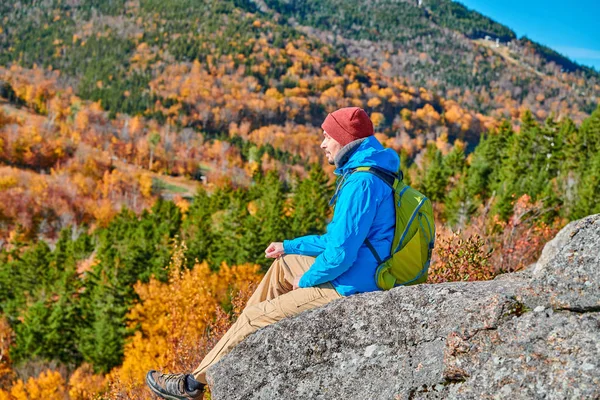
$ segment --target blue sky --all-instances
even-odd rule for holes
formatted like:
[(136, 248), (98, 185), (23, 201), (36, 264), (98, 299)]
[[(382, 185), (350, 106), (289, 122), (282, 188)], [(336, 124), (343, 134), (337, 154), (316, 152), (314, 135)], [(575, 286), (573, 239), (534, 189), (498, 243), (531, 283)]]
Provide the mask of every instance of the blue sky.
[(547, 46), (583, 65), (594, 67), (600, 72), (600, 0), (561, 1), (555, 0), (458, 0), (469, 8), (477, 11), (512, 29), (519, 38), (524, 35), (537, 42)]

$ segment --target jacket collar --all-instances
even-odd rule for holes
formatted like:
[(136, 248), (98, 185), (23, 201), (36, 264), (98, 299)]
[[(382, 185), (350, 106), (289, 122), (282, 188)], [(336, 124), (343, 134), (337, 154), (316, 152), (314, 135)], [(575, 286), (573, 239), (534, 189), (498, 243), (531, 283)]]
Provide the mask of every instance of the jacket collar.
[(353, 141), (341, 148), (334, 158), (334, 162), (336, 167), (336, 171), (340, 171), (360, 146), (367, 138), (362, 138)]

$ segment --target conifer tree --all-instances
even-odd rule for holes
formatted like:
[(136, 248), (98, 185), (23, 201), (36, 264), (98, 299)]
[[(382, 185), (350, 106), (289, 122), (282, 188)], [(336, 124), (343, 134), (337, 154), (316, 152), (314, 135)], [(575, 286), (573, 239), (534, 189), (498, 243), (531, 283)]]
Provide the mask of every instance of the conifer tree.
[(513, 139), (514, 133), (510, 124), (506, 120), (498, 128), (483, 135), (479, 143), (473, 152), (467, 180), (467, 189), (471, 197), (477, 198), (479, 203), (489, 199), (498, 188), (501, 183), (500, 174), (500, 170), (507, 157), (509, 145)]
[[(216, 212), (213, 218), (214, 237), (209, 252), (209, 259), (213, 268), (217, 268), (223, 262), (230, 264), (249, 262), (247, 251), (248, 247), (244, 245), (242, 240), (244, 236), (244, 222), (248, 217), (248, 203), (241, 191), (232, 192), (232, 197), (226, 209)], [(255, 242), (254, 245), (259, 245)]]
[(508, 150), (506, 156), (499, 172), (499, 182), (497, 190), (497, 199), (494, 206), (494, 212), (500, 215), (502, 219), (507, 219), (512, 212), (514, 200), (524, 193), (531, 193), (534, 186), (534, 180), (530, 173), (536, 165), (535, 160), (535, 136), (539, 134), (539, 127), (530, 112), (526, 111), (522, 116), (520, 132), (512, 136), (508, 146)]
[(214, 211), (211, 199), (205, 189), (201, 188), (194, 197), (188, 211), (186, 220), (182, 222), (181, 235), (182, 240), (186, 243), (188, 250), (186, 253), (187, 263), (188, 266), (193, 266), (196, 261), (201, 262), (207, 259), (213, 239), (212, 228), (212, 215)]
[(404, 149), (401, 149), (399, 156), (400, 156), (400, 171), (402, 172), (403, 176), (403, 182), (407, 185), (411, 186), (411, 178), (409, 172), (409, 168), (410, 168), (408, 152)]
[(450, 173), (444, 162), (443, 156), (440, 150), (434, 147), (436, 145), (428, 145), (424, 159), (422, 170), (423, 177), (419, 185), (419, 190), (427, 196), (433, 201), (443, 201), (445, 197), (448, 180)]
[(329, 205), (329, 200), (332, 194), (332, 188), (326, 175), (320, 164), (314, 164), (311, 169), (308, 178), (301, 181), (297, 187), (292, 200), (292, 214), (290, 224), (291, 236), (296, 237), (311, 234), (319, 234), (324, 232), (330, 208)]
[(563, 151), (564, 163), (561, 169), (561, 175), (564, 175), (564, 172), (569, 171), (574, 171), (578, 166), (580, 162), (580, 153), (581, 149), (579, 131), (578, 127), (575, 124), (570, 118), (564, 118), (559, 125), (559, 132), (563, 145)]
[(600, 151), (600, 106), (599, 104), (595, 111), (587, 118), (583, 121), (579, 129), (580, 135), (580, 150), (583, 157), (588, 160), (591, 160), (596, 153)]
[(444, 163), (447, 169), (450, 176), (461, 174), (465, 165), (466, 156), (464, 150), (463, 146), (455, 145), (451, 151), (444, 157)]
[(590, 162), (586, 172), (582, 177), (577, 193), (577, 200), (573, 208), (572, 219), (579, 219), (591, 214), (600, 213), (600, 150), (594, 156)]
[(460, 228), (464, 227), (468, 221), (470, 216), (476, 211), (476, 205), (467, 190), (467, 169), (464, 167), (457, 183), (449, 192), (444, 203), (444, 216), (449, 224)]
[(260, 248), (260, 252), (259, 263), (265, 267), (270, 264), (270, 260), (265, 260), (263, 251), (270, 242), (275, 241), (283, 241), (286, 237), (288, 223), (287, 218), (284, 213), (284, 203), (287, 195), (285, 186), (280, 180), (276, 171), (269, 171), (266, 175), (264, 180), (261, 185), (261, 195), (257, 202), (258, 210), (257, 215), (260, 222), (260, 230), (259, 241), (257, 244)]

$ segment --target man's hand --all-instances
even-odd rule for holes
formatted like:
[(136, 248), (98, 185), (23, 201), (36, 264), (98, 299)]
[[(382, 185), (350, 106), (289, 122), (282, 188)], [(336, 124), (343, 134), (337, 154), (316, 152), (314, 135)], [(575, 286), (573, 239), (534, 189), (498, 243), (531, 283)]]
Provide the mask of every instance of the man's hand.
[(265, 251), (265, 256), (268, 258), (276, 258), (284, 254), (283, 242), (272, 242), (267, 248)]
[(293, 285), (293, 290), (295, 290), (299, 288), (299, 282), (301, 278), (301, 276), (298, 276), (294, 278)]

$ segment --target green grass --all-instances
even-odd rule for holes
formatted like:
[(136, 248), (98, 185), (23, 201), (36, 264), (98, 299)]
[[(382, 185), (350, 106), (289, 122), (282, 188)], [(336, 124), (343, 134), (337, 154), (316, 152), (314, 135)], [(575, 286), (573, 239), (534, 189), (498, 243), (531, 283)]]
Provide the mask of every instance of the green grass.
[(158, 192), (165, 192), (182, 193), (186, 193), (189, 191), (185, 188), (168, 183), (160, 179), (156, 178), (152, 178), (152, 187), (153, 191)]

